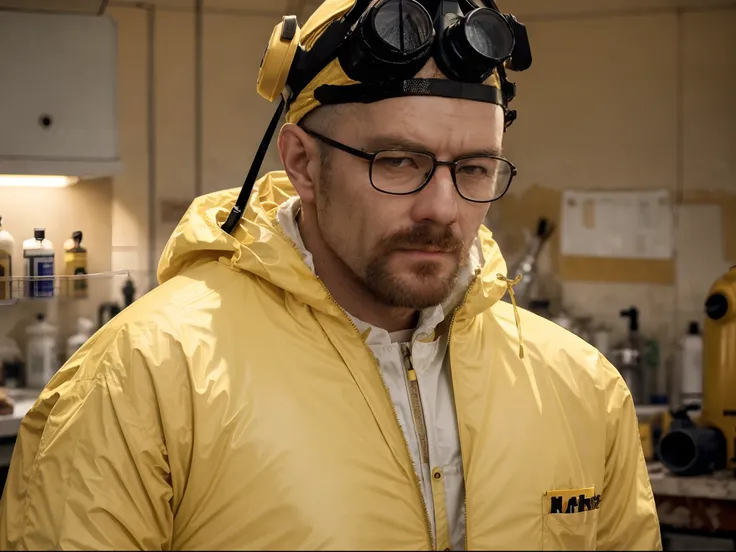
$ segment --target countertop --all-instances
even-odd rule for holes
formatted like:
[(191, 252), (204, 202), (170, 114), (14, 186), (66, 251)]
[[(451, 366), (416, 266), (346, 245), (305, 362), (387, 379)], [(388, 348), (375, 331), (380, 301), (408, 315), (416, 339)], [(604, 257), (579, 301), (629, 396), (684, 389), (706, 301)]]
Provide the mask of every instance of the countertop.
[(732, 470), (720, 471), (710, 475), (687, 477), (677, 476), (668, 471), (659, 463), (650, 463), (649, 468), (649, 473), (652, 489), (655, 497), (672, 497), (699, 498), (732, 501), (736, 501), (736, 473)]
[(12, 414), (4, 415), (0, 415), (0, 438), (12, 437), (17, 435), (22, 419), (34, 404), (40, 394), (40, 390), (22, 389), (7, 389), (8, 394), (14, 402), (14, 410)]
[(734, 470), (720, 471), (710, 475), (687, 477), (675, 476), (657, 463), (653, 463), (649, 466), (650, 478), (660, 524), (669, 533), (683, 533), (731, 539), (736, 543), (736, 474)]
[(663, 414), (668, 411), (669, 407), (668, 405), (656, 404), (651, 405), (647, 404), (645, 405), (635, 405), (635, 410), (638, 417), (640, 421), (650, 418), (657, 415)]

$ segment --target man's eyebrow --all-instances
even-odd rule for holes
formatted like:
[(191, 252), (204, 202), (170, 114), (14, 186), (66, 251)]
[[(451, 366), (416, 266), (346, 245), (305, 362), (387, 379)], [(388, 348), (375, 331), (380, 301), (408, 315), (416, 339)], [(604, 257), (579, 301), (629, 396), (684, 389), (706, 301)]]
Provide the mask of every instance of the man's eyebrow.
[[(381, 150), (390, 150), (392, 149), (405, 150), (434, 154), (434, 152), (430, 151), (425, 145), (406, 138), (394, 136), (376, 136), (366, 141), (363, 151), (374, 152)], [(467, 152), (462, 152), (458, 157), (482, 156), (487, 155), (501, 157), (503, 153), (502, 147), (489, 147), (477, 149)]]
[(490, 147), (488, 148), (484, 148), (467, 153), (463, 154), (463, 157), (474, 156), (482, 156), (486, 155), (490, 156), (501, 157), (503, 156), (503, 149), (500, 147)]
[(375, 151), (389, 149), (396, 149), (411, 150), (419, 152), (432, 153), (422, 144), (409, 139), (395, 136), (375, 136), (367, 140), (364, 150), (373, 152)]

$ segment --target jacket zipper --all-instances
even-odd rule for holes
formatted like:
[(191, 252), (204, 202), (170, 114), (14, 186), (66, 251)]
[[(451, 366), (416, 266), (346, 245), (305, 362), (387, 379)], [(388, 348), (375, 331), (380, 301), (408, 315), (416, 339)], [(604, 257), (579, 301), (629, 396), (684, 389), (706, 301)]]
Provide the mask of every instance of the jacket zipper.
[(426, 528), (432, 550), (436, 550), (436, 546), (432, 532), (429, 511), (424, 496), (423, 488), (419, 478), (417, 468), (414, 464), (408, 442), (401, 427), (395, 407), (388, 388), (386, 384), (378, 362), (373, 353), (360, 336), (360, 332), (355, 324), (335, 300), (321, 279), (317, 278), (331, 300), (340, 310), (343, 314), (345, 319), (350, 323), (356, 334), (374, 362), (375, 367), (390, 403), (395, 420), (404, 441), (406, 452), (412, 464), (414, 474), (414, 478), (416, 485), (424, 511)]
[(420, 450), (420, 461), (424, 464), (429, 464), (429, 452), (428, 435), (424, 416), (420, 390), (415, 369), (414, 370), (411, 354), (411, 345), (402, 343), (401, 348), (404, 359), (404, 366), (406, 373), (407, 388), (412, 409)]
[[(435, 550), (436, 546), (432, 532), (429, 511), (424, 496), (423, 488), (413, 461), (408, 441), (401, 427), (396, 409), (377, 360), (370, 349), (362, 339), (359, 329), (333, 297), (324, 282), (315, 274), (316, 279), (320, 284), (333, 304), (335, 304), (344, 317), (353, 329), (356, 335), (369, 355), (373, 362), (391, 406), (395, 421), (403, 439), (408, 458), (412, 464), (414, 479), (419, 497), (424, 510), (425, 522), (425, 526), (432, 551)], [(280, 225), (276, 224), (278, 231), (301, 257), (302, 255), (298, 248), (288, 236)]]
[[(477, 281), (480, 270), (476, 270), (474, 278), (468, 287), (460, 304), (455, 309), (452, 315), (448, 333), (448, 355), (450, 350), (451, 344), (452, 334), (457, 313), (465, 304), (470, 293)], [(467, 479), (464, 475), (465, 492), (464, 499), (464, 516), (465, 528), (464, 547), (467, 552), (468, 549), (468, 532), (467, 495), (468, 491), (467, 486)], [(465, 465), (463, 462), (463, 471), (467, 470)], [(458, 414), (458, 424), (460, 423), (459, 418), (459, 411)], [(451, 368), (452, 370), (451, 359), (449, 359)]]

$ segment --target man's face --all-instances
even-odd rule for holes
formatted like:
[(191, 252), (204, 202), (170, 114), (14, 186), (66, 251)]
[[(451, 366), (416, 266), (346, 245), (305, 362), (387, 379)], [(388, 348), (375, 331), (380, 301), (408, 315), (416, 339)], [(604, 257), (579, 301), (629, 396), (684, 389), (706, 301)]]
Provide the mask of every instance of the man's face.
[[(324, 241), (379, 302), (395, 307), (421, 309), (438, 304), (445, 300), (455, 284), (461, 266), (467, 262), (469, 249), (487, 212), (489, 204), (466, 201), (457, 193), (449, 167), (438, 167), (428, 184), (417, 193), (406, 195), (390, 195), (376, 190), (371, 184), (369, 173), (370, 162), (325, 145), (327, 149), (315, 196), (318, 225)], [(328, 137), (367, 152), (400, 148), (433, 153), (440, 160), (452, 161), (462, 156), (500, 150), (503, 131), (503, 112), (499, 106), (472, 101), (432, 97), (407, 97), (351, 106), (350, 117), (331, 125)]]

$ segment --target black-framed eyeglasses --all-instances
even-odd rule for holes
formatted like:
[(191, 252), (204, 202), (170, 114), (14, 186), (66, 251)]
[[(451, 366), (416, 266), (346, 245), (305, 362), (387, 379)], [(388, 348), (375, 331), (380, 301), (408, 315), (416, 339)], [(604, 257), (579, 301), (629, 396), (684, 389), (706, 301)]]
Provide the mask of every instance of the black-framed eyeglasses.
[(517, 172), (516, 167), (508, 160), (500, 156), (488, 155), (465, 156), (453, 161), (440, 161), (431, 153), (399, 149), (392, 149), (369, 152), (351, 147), (306, 128), (301, 127), (307, 134), (332, 147), (370, 162), (369, 175), (371, 185), (378, 191), (393, 195), (405, 195), (417, 193), (427, 185), (439, 166), (446, 166), (450, 168), (454, 184), (460, 196), (469, 201), (479, 203), (489, 203), (498, 200), (505, 194)]

